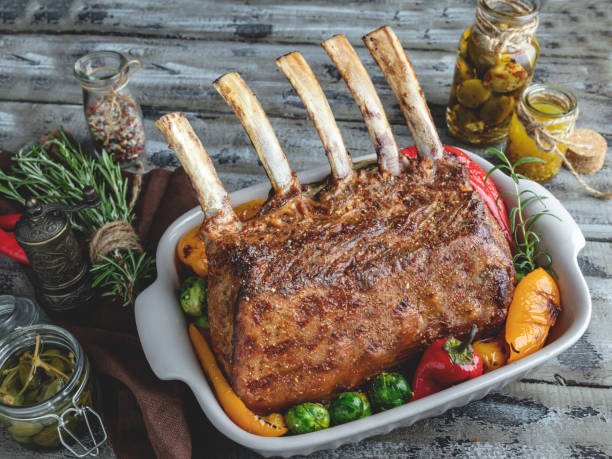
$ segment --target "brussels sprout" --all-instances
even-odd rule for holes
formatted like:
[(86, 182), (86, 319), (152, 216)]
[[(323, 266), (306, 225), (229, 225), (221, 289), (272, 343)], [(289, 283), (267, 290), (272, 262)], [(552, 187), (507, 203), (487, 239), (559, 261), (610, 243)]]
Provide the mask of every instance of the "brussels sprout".
[(476, 108), (485, 102), (491, 95), (491, 91), (485, 87), (479, 79), (474, 78), (465, 81), (460, 84), (457, 89), (457, 98), (460, 104), (469, 108)]
[(528, 79), (528, 72), (520, 65), (511, 61), (509, 62), (503, 62), (490, 69), (484, 76), (483, 81), (485, 87), (499, 93), (507, 93), (515, 90), (522, 86)]
[(298, 434), (302, 434), (317, 431), (329, 427), (330, 423), (330, 416), (328, 411), (322, 404), (318, 403), (305, 402), (289, 409), (285, 416), (285, 422), (291, 433)]
[(180, 305), (185, 313), (194, 316), (200, 316), (206, 313), (205, 303), (207, 296), (207, 280), (194, 276), (185, 279), (180, 292)]
[(398, 372), (384, 372), (371, 379), (370, 383), (370, 400), (375, 408), (382, 411), (400, 406), (407, 402), (412, 394), (410, 387), (403, 375)]
[(209, 320), (207, 316), (205, 314), (194, 319), (193, 323), (198, 327), (204, 329), (209, 329), (210, 327)]
[(358, 392), (344, 392), (337, 396), (331, 403), (329, 407), (330, 418), (333, 425), (339, 425), (371, 415), (371, 411), (370, 404), (365, 394)]
[(513, 113), (515, 102), (514, 97), (504, 96), (503, 95), (491, 98), (483, 104), (479, 111), (479, 116), (483, 122), (490, 126), (494, 126), (499, 124), (506, 120)]

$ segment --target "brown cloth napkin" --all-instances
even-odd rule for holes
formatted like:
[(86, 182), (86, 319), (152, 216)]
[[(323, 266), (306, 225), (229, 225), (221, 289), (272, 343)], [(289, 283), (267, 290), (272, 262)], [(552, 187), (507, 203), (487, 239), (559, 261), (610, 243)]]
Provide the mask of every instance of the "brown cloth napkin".
[[(253, 453), (228, 440), (209, 423), (189, 389), (182, 383), (161, 381), (154, 375), (145, 358), (137, 335), (132, 307), (124, 307), (102, 298), (95, 304), (60, 317), (51, 317), (56, 323), (72, 332), (83, 346), (93, 365), (101, 391), (104, 420), (114, 451), (119, 458), (157, 458), (183, 459), (194, 457), (252, 457)], [(154, 170), (144, 176), (142, 190), (135, 210), (138, 216), (136, 228), (150, 254), (155, 254), (158, 242), (166, 228), (181, 214), (198, 205), (195, 194), (184, 171), (181, 167), (173, 172), (165, 170)], [(0, 214), (20, 211), (14, 203), (0, 198)], [(0, 167), (6, 166), (5, 158), (0, 157)]]

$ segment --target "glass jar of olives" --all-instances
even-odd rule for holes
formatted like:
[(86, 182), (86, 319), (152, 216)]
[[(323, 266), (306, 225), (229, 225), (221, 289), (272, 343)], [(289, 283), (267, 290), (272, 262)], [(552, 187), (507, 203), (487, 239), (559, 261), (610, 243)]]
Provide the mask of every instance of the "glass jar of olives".
[[(508, 139), (506, 144), (505, 153), (509, 160), (513, 163), (524, 157), (534, 157), (540, 159), (540, 162), (527, 162), (517, 165), (517, 171), (531, 179), (541, 183), (549, 180), (558, 173), (568, 146), (563, 141), (570, 137), (573, 131), (577, 112), (577, 101), (575, 95), (569, 90), (561, 86), (538, 84), (528, 87), (523, 93), (518, 107), (511, 119)], [(543, 138), (536, 140), (529, 133), (525, 126), (530, 127), (529, 131), (544, 129), (550, 132), (558, 142), (549, 146)], [(548, 148), (552, 151), (546, 151), (541, 148)]]
[(52, 325), (39, 324), (19, 329), (8, 335), (0, 344), (0, 421), (14, 440), (26, 446), (38, 449), (53, 449), (62, 445), (79, 458), (96, 453), (107, 437), (100, 415), (93, 410), (94, 384), (89, 361), (78, 341), (66, 330)]
[(538, 22), (539, 0), (478, 0), (476, 19), (475, 23), (466, 29), (460, 40), (451, 92), (446, 114), (447, 125), (452, 134), (465, 141), (475, 144), (488, 144), (502, 141), (507, 135), (510, 121), (517, 99), (531, 80), (539, 52), (539, 45), (534, 35)]

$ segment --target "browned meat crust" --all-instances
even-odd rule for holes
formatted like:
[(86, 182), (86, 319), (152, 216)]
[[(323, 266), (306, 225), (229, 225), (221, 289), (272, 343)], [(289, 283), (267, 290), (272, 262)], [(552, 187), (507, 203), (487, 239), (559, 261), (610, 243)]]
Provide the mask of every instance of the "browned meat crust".
[(278, 410), (303, 401), (327, 399), (339, 391), (358, 386), (374, 374), (409, 359), (439, 337), (466, 335), (472, 324), (477, 324), (483, 336), (493, 334), (503, 324), (512, 295), (515, 276), (509, 246), (479, 195), (470, 186), (464, 167), (451, 157), (437, 162), (435, 173), (415, 163), (398, 178), (363, 169), (345, 189), (322, 191), (311, 199), (298, 195), (280, 204), (270, 201), (261, 215), (245, 223), (241, 232), (207, 242), (210, 274), (209, 311), (213, 346), (237, 394), (249, 408), (261, 413)]

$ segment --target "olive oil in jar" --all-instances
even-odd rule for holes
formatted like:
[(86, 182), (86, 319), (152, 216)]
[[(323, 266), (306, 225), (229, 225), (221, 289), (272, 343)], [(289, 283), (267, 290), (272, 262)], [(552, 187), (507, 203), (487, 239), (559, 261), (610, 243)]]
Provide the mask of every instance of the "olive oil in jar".
[(452, 134), (465, 141), (475, 144), (489, 144), (503, 140), (507, 135), (510, 121), (517, 99), (531, 80), (539, 52), (539, 46), (534, 34), (537, 23), (539, 4), (538, 0), (515, 0), (503, 3), (492, 0), (478, 0), (477, 21), (465, 31), (460, 39), (450, 97), (446, 114), (447, 124)]
[[(565, 88), (549, 85), (533, 85), (526, 89), (522, 97), (521, 102), (529, 114), (537, 121), (545, 123), (548, 131), (555, 132), (555, 136), (563, 141), (570, 136), (573, 130), (574, 114), (577, 107), (576, 99), (573, 93)], [(563, 160), (556, 151), (548, 152), (538, 148), (535, 140), (530, 137), (521, 118), (518, 113), (514, 113), (511, 120), (509, 134), (505, 150), (505, 154), (513, 163), (524, 157), (540, 158), (544, 162), (531, 162), (520, 164), (517, 168), (518, 172), (540, 183), (546, 182), (556, 175), (560, 169)], [(556, 147), (559, 153), (565, 155), (567, 148), (566, 144), (557, 142)]]

